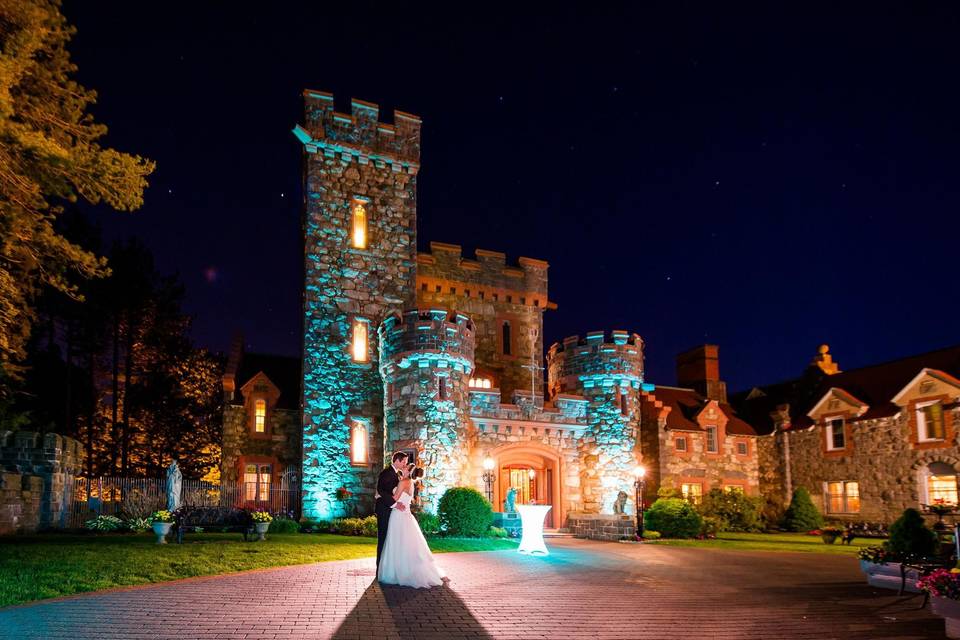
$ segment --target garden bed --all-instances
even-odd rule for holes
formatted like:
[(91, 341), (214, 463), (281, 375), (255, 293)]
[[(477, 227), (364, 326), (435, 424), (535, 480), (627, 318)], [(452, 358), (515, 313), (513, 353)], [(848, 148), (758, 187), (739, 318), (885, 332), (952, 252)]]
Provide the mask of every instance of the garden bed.
[(645, 544), (706, 548), (712, 549), (738, 551), (803, 552), (848, 555), (855, 556), (861, 548), (877, 544), (877, 539), (854, 539), (851, 545), (839, 544), (824, 544), (820, 536), (796, 533), (748, 533), (720, 532), (715, 539), (698, 540), (694, 539), (667, 539), (645, 542)]

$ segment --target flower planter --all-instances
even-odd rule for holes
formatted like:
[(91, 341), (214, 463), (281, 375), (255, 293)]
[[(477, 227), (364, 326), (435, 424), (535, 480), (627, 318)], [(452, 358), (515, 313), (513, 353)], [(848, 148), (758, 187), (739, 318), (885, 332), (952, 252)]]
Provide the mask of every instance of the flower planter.
[(152, 528), (157, 538), (157, 544), (167, 544), (166, 537), (170, 531), (174, 523), (170, 522), (152, 522)]
[(258, 536), (256, 541), (265, 541), (265, 536), (270, 526), (270, 522), (255, 522), (254, 525), (254, 529)]
[[(870, 586), (895, 590), (899, 590), (901, 585), (901, 574), (900, 563), (893, 563), (879, 564), (861, 560), (860, 563), (861, 569), (867, 576), (867, 581)], [(917, 570), (908, 570), (904, 587), (905, 591), (915, 593), (920, 592), (916, 584), (919, 577)]]
[(949, 638), (960, 638), (960, 601), (934, 596), (930, 597), (931, 610), (934, 614), (944, 618), (946, 625), (946, 636)]

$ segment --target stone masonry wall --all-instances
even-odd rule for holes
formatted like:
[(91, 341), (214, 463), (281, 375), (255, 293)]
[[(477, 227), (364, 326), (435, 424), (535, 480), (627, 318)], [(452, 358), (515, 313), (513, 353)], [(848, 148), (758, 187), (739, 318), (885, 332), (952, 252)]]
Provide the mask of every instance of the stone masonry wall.
[(276, 458), (280, 467), (274, 473), (283, 472), (289, 466), (299, 466), (302, 457), (300, 414), (296, 411), (281, 409), (272, 409), (268, 415), (270, 439), (250, 437), (250, 418), (244, 405), (226, 404), (224, 408), (224, 422), (221, 461), (221, 477), (223, 482), (236, 482), (240, 480), (238, 461), (241, 455), (263, 456)]
[[(344, 505), (335, 499), (336, 490), (343, 485), (361, 498), (372, 496), (376, 476), (383, 464), (383, 383), (378, 370), (377, 327), (392, 312), (406, 308), (413, 301), (416, 264), (416, 176), (419, 165), (420, 118), (396, 111), (393, 125), (379, 122), (377, 106), (354, 99), (351, 114), (335, 113), (331, 94), (307, 90), (305, 94), (305, 126), (293, 130), (305, 148), (304, 221), (305, 257), (303, 400), (303, 509), (305, 517), (321, 519), (345, 514)], [(361, 417), (369, 422), (369, 465), (352, 465), (350, 457), (350, 417)], [(366, 249), (353, 248), (350, 240), (352, 209), (360, 197), (367, 208), (368, 238)], [(368, 321), (368, 362), (354, 362), (349, 348), (355, 319)]]
[[(436, 307), (463, 312), (474, 321), (476, 336), (475, 364), (479, 372), (492, 374), (504, 397), (510, 398), (514, 390), (531, 390), (531, 356), (530, 329), (535, 330), (537, 337), (533, 347), (533, 356), (538, 370), (533, 381), (538, 396), (543, 394), (543, 312), (548, 308), (547, 289), (547, 263), (523, 257), (519, 259), (519, 267), (507, 266), (505, 254), (477, 249), (475, 260), (462, 258), (460, 246), (431, 242), (431, 254), (418, 254), (417, 303), (419, 307)], [(503, 354), (502, 322), (510, 322), (511, 354)]]
[(73, 497), (74, 478), (82, 469), (84, 452), (81, 444), (74, 439), (53, 434), (40, 435), (34, 432), (0, 432), (0, 534), (33, 532), (38, 530), (62, 528), (67, 525)]

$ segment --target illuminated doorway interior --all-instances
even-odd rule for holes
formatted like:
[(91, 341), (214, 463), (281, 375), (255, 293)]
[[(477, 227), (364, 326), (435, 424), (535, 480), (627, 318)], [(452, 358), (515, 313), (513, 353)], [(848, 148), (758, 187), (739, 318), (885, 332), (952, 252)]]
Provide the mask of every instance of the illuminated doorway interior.
[(494, 508), (498, 511), (504, 511), (507, 491), (512, 487), (516, 489), (516, 505), (533, 503), (552, 506), (545, 519), (545, 526), (549, 528), (561, 526), (563, 515), (559, 498), (559, 461), (536, 449), (519, 447), (510, 449), (500, 454), (493, 452), (498, 466), (497, 480), (494, 490)]

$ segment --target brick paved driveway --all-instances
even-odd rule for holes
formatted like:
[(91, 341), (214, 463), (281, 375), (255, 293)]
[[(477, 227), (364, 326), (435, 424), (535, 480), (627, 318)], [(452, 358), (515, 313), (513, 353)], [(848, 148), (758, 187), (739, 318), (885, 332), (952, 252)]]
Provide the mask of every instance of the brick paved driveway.
[(866, 586), (854, 558), (828, 555), (720, 552), (698, 549), (560, 540), (551, 543), (552, 554), (549, 558), (528, 558), (513, 552), (445, 554), (438, 557), (453, 579), (447, 587), (427, 591), (376, 586), (372, 559), (317, 564), (182, 581), (74, 597), (0, 610), (0, 638), (65, 640), (100, 639), (328, 638), (345, 639), (392, 638), (515, 638), (519, 640), (599, 638), (630, 639), (707, 638), (809, 638), (819, 640), (861, 638), (943, 638), (944, 622), (919, 609), (920, 597), (908, 599)]

